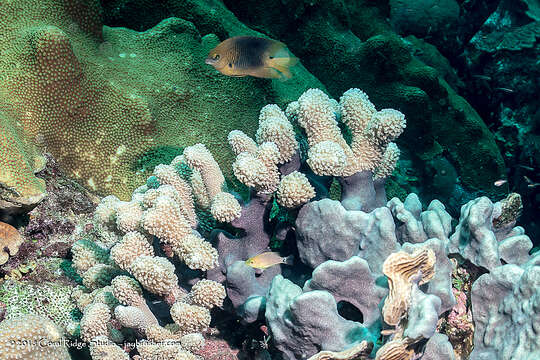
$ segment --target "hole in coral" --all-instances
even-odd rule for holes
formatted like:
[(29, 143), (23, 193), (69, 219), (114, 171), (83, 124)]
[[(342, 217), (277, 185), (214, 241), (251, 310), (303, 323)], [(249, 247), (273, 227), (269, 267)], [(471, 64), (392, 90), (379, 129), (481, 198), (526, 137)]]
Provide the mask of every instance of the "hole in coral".
[(363, 315), (361, 311), (353, 305), (350, 303), (346, 301), (340, 301), (337, 305), (339, 315), (348, 320), (363, 323)]

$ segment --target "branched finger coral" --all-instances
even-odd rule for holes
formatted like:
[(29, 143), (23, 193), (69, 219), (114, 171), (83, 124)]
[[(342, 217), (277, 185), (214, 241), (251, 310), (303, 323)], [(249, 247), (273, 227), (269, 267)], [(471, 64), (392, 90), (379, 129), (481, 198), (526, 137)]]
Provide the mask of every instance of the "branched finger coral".
[[(210, 324), (210, 310), (216, 306), (222, 306), (226, 295), (222, 284), (206, 279), (189, 279), (193, 285), (190, 292), (180, 287), (177, 264), (179, 260), (199, 274), (216, 266), (218, 257), (216, 249), (195, 230), (199, 222), (194, 210), (193, 188), (189, 180), (184, 180), (184, 155), (173, 160), (172, 164), (157, 166), (151, 178), (133, 193), (130, 201), (125, 202), (113, 197), (105, 197), (94, 213), (94, 222), (100, 236), (106, 236), (113, 239), (109, 249), (89, 240), (77, 241), (72, 248), (75, 269), (82, 275), (86, 289), (78, 289), (72, 294), (84, 316), (80, 323), (82, 340), (89, 342), (95, 356), (108, 356), (121, 348), (112, 346), (106, 339), (119, 343), (123, 343), (122, 329), (133, 329), (136, 336), (148, 339), (138, 342), (137, 348), (142, 359), (166, 358), (177, 359), (198, 359), (191, 352), (199, 349), (205, 344), (201, 334)], [(161, 326), (155, 311), (145, 298), (143, 289), (163, 299), (165, 304), (171, 306), (170, 313), (174, 323)], [(188, 149), (187, 157), (198, 157), (196, 150), (202, 150), (202, 160), (192, 163), (201, 174), (207, 171), (220, 171), (210, 154), (199, 146)], [(213, 195), (213, 199), (219, 198), (229, 194), (220, 190)], [(212, 193), (205, 186), (204, 191), (209, 197)], [(226, 205), (226, 199), (217, 201)], [(234, 204), (238, 201), (231, 195)], [(138, 226), (125, 226), (130, 223)]]
[[(508, 328), (516, 334), (515, 320), (535, 309), (534, 294), (527, 287), (536, 281), (534, 271), (537, 260), (525, 254), (531, 242), (515, 224), (521, 204), (516, 194), (495, 205), (483, 197), (465, 204), (453, 235), (452, 219), (441, 202), (435, 199), (424, 209), (417, 194), (409, 194), (404, 202), (396, 198), (387, 201), (383, 185), (395, 165), (400, 152), (393, 142), (406, 125), (402, 113), (391, 109), (377, 111), (365, 94), (356, 88), (346, 92), (339, 103), (328, 98), (323, 92), (311, 89), (284, 113), (275, 105), (262, 108), (255, 140), (239, 130), (230, 132), (228, 139), (236, 157), (233, 167), (238, 180), (250, 187), (250, 199), (244, 200), (226, 188), (223, 174), (207, 148), (200, 144), (189, 147), (168, 165), (157, 166), (154, 174), (126, 202), (105, 197), (94, 215), (95, 226), (107, 242), (78, 241), (73, 247), (74, 263), (86, 284), (73, 293), (84, 315), (80, 327), (84, 340), (103, 336), (122, 344), (121, 329), (128, 328), (142, 340), (137, 343), (138, 359), (194, 359), (205, 343), (203, 335), (210, 325), (212, 307), (233, 308), (246, 323), (266, 319), (273, 352), (288, 360), (300, 358), (335, 359), (357, 357), (383, 359), (453, 359), (452, 347), (440, 321), (454, 305), (451, 256), (481, 263), (492, 272), (480, 278), (494, 284), (493, 304), (481, 305), (475, 316), (496, 317), (508, 322)], [(515, 341), (493, 346), (488, 319), (476, 319), (485, 335), (478, 343), (479, 356), (512, 350), (536, 352), (534, 343), (528, 350)], [(276, 250), (277, 262), (266, 268), (245, 261), (271, 250), (271, 239), (284, 250)], [(341, 201), (328, 199), (324, 188), (333, 175), (342, 185)], [(300, 149), (287, 116), (304, 127), (309, 147)], [(208, 232), (202, 232), (201, 209), (218, 221), (207, 242)], [(516, 277), (510, 286), (496, 277), (502, 260), (510, 262), (508, 276)], [(492, 311), (494, 306), (516, 315), (510, 321)], [(146, 296), (150, 297), (169, 310), (164, 316)], [(515, 285), (519, 279), (522, 302), (515, 301)], [(317, 167), (328, 170), (322, 178), (313, 174)], [(492, 241), (498, 247), (485, 249), (477, 245)], [(353, 140), (348, 143), (341, 131), (348, 128)], [(483, 291), (475, 288), (472, 294), (487, 299)], [(291, 264), (290, 249), (300, 255)], [(225, 231), (220, 222), (229, 222)]]
[(140, 284), (146, 289), (151, 292), (162, 296), (170, 294), (177, 288), (178, 279), (175, 273), (175, 266), (165, 258), (148, 256), (143, 255), (136, 258), (130, 267), (130, 271)]
[[(259, 127), (255, 141), (239, 130), (234, 130), (229, 133), (228, 140), (231, 147), (237, 156), (233, 166), (233, 171), (237, 179), (250, 188), (250, 200), (242, 204), (239, 216), (229, 223), (241, 232), (243, 236), (237, 237), (222, 231), (214, 231), (219, 255), (219, 266), (208, 273), (209, 279), (226, 283), (228, 294), (232, 301), (233, 305), (245, 320), (252, 322), (261, 316), (264, 309), (264, 294), (269, 287), (271, 279), (281, 271), (277, 266), (267, 270), (262, 276), (256, 276), (255, 271), (242, 263), (249, 258), (269, 250), (271, 235), (267, 231), (270, 211), (274, 194), (280, 203), (289, 208), (297, 208), (315, 196), (315, 192), (306, 176), (298, 172), (300, 164), (297, 144), (293, 127), (282, 110), (277, 105), (273, 104), (261, 108), (259, 119)], [(248, 300), (254, 291), (257, 295)]]
[(172, 319), (179, 327), (182, 332), (187, 333), (194, 333), (206, 330), (210, 323), (211, 317), (208, 309), (204, 307), (189, 304), (179, 301), (172, 306), (170, 311)]
[(276, 193), (279, 204), (288, 208), (294, 208), (306, 203), (315, 196), (315, 190), (305, 175), (297, 171), (295, 171), (283, 177), (280, 182)]
[(121, 241), (113, 246), (110, 252), (110, 256), (119, 267), (124, 270), (128, 270), (133, 262), (140, 256), (154, 256), (154, 251), (147, 238), (140, 233), (136, 232), (129, 232), (123, 236)]
[(377, 111), (365, 93), (358, 89), (353, 88), (345, 92), (340, 99), (338, 110), (341, 114), (341, 120), (345, 123), (353, 136), (350, 146), (345, 140), (338, 125), (332, 101), (325, 93), (318, 89), (309, 89), (294, 103), (289, 104), (287, 112), (291, 118), (297, 119), (298, 123), (305, 131), (309, 145), (307, 163), (317, 175), (337, 176), (342, 186), (342, 203), (347, 209), (368, 211), (385, 203), (384, 179), (392, 173), (399, 156), (399, 150), (393, 142), (403, 131), (406, 125), (405, 116), (399, 111), (392, 109)]
[(89, 305), (84, 309), (84, 313), (80, 323), (81, 331), (81, 338), (85, 341), (89, 342), (99, 336), (103, 336), (108, 337), (109, 333), (108, 328), (108, 324), (111, 317), (109, 307), (102, 303), (97, 302)]

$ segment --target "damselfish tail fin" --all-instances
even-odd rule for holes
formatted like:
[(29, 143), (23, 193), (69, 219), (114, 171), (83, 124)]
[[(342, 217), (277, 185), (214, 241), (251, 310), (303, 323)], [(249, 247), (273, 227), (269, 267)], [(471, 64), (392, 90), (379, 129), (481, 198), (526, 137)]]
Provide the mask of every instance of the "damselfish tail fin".
[(281, 73), (282, 73), (284, 77), (288, 79), (292, 77), (292, 75), (290, 71), (290, 68), (298, 63), (298, 58), (289, 56), (284, 56), (286, 57), (275, 57), (270, 60), (271, 64), (270, 65)]

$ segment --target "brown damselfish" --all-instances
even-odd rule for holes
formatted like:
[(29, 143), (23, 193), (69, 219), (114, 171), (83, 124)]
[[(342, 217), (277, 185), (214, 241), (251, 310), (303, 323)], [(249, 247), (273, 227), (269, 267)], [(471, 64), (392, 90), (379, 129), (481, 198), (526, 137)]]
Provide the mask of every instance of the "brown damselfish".
[(235, 77), (252, 76), (262, 78), (276, 78), (287, 79), (292, 77), (290, 67), (294, 66), (299, 60), (290, 54), (285, 44), (278, 41), (258, 37), (248, 36), (237, 36), (225, 40), (210, 51), (205, 63), (211, 65), (222, 74)]

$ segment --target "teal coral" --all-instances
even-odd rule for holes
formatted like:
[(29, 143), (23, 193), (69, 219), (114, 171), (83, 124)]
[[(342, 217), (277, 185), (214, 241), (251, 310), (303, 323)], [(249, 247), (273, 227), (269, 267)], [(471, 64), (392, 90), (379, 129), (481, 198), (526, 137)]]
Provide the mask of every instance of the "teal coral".
[(72, 251), (74, 254), (73, 263), (75, 267), (79, 269), (83, 268), (87, 270), (94, 265), (100, 263), (109, 263), (109, 251), (90, 240), (86, 239), (81, 239), (76, 242), (72, 245), (72, 249), (80, 249), (80, 251)]
[(181, 155), (183, 151), (183, 147), (167, 146), (162, 146), (157, 148), (153, 148), (149, 150), (142, 155), (136, 160), (134, 166), (133, 164), (134, 171), (140, 171), (151, 172), (157, 165), (166, 163), (170, 163), (176, 156)]
[(150, 189), (157, 189), (160, 185), (159, 179), (155, 176), (151, 176), (147, 179), (146, 186)]
[(90, 289), (95, 289), (104, 287), (111, 284), (112, 279), (113, 279), (117, 276), (126, 275), (126, 272), (113, 266), (109, 265), (102, 264), (98, 264), (93, 266), (84, 273), (83, 278), (83, 285)]
[(200, 230), (202, 234), (209, 234), (212, 230), (216, 228), (216, 221), (210, 212), (206, 210), (200, 208), (196, 206), (195, 210), (197, 215), (199, 230)]
[(176, 171), (181, 178), (187, 181), (189, 181), (190, 178), (193, 172), (192, 171), (190, 167), (184, 162), (179, 162), (173, 165)]
[(63, 272), (65, 276), (72, 280), (78, 284), (82, 284), (82, 277), (77, 273), (75, 268), (73, 266), (73, 262), (69, 260), (65, 259), (60, 263), (59, 267)]

